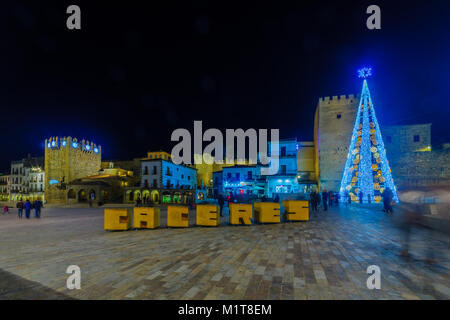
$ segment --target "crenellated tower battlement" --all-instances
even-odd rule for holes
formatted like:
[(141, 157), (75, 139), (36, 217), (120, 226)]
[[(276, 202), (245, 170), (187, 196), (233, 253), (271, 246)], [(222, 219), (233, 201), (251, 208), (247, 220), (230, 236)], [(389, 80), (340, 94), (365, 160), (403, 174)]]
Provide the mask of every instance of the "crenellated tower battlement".
[(351, 94), (349, 95), (332, 96), (331, 99), (329, 96), (321, 97), (319, 99), (319, 105), (327, 106), (328, 105), (333, 105), (331, 106), (340, 105), (351, 105), (355, 104), (355, 102), (359, 101), (360, 96)]

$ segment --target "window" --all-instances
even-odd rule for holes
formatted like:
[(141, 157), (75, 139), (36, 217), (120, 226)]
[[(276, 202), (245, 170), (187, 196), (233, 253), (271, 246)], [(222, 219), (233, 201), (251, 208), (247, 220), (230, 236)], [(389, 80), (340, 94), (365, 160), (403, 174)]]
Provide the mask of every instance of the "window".
[(414, 142), (420, 142), (420, 136), (418, 135), (414, 135)]
[(341, 114), (337, 114), (336, 118), (339, 119), (341, 118)]
[(192, 177), (188, 176), (187, 179), (190, 180), (190, 178)]
[(181, 178), (184, 179), (184, 175), (182, 173)]
[(157, 186), (157, 180), (155, 179), (153, 179), (153, 188), (156, 188)]
[(236, 173), (236, 179), (239, 180), (240, 178), (240, 173), (238, 173), (240, 172)]
[(148, 187), (148, 181), (149, 180), (145, 179), (144, 186), (147, 187)]
[(149, 167), (145, 166), (144, 173), (144, 175), (148, 175), (148, 168)]
[(280, 174), (285, 175), (286, 173), (286, 165), (281, 165), (281, 169), (280, 167), (281, 171), (280, 169)]
[(285, 147), (281, 147), (281, 152), (280, 156), (286, 156), (286, 147), (284, 146)]
[(252, 179), (252, 171), (248, 171), (248, 179)]
[(157, 173), (157, 167), (155, 166), (153, 166), (153, 174), (156, 175)]
[(387, 143), (392, 143), (392, 137), (390, 136), (386, 136), (386, 139)]
[(230, 179), (231, 177), (231, 173), (227, 173), (227, 179)]

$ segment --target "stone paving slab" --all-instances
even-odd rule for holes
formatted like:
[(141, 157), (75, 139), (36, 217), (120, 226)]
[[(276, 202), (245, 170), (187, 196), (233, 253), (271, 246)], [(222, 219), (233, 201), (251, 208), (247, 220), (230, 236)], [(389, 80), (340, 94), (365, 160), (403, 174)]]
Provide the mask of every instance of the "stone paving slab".
[[(411, 256), (405, 259), (400, 255), (403, 233), (392, 224), (389, 218), (377, 209), (353, 206), (343, 207), (316, 214), (307, 222), (245, 226), (228, 226), (224, 220), (219, 228), (195, 227), (184, 229), (133, 230), (121, 232), (107, 232), (103, 230), (103, 210), (99, 208), (46, 208), (41, 219), (20, 220), (13, 214), (0, 217), (0, 299), (63, 299), (67, 298), (90, 299), (362, 299), (450, 299), (449, 239), (447, 235), (438, 233), (431, 234), (414, 229), (411, 238)], [(68, 265), (78, 265), (82, 270), (81, 290), (67, 290), (65, 284), (68, 276), (65, 272)], [(368, 290), (366, 268), (373, 263), (381, 268), (381, 290)], [(434, 249), (437, 263), (429, 266), (424, 261), (424, 251), (428, 245)], [(195, 212), (190, 211), (191, 226), (195, 223)], [(161, 222), (165, 223), (166, 210), (162, 210)]]

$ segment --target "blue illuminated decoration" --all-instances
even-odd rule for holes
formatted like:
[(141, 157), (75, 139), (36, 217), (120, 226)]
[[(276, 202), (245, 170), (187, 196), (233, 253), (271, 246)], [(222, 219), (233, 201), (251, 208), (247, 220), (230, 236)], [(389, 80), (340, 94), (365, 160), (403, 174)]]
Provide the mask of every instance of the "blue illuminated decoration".
[(99, 151), (100, 150), (96, 147), (94, 147), (93, 151), (95, 152), (93, 153), (98, 153)]
[[(380, 130), (371, 98), (366, 78), (370, 74), (366, 73), (364, 77), (363, 86), (358, 111), (356, 117), (348, 154), (341, 182), (340, 192), (344, 201), (344, 196), (348, 195), (353, 202), (360, 202), (360, 196), (362, 191), (363, 202), (380, 202), (382, 199), (382, 193), (388, 188), (392, 191), (394, 201), (398, 202), (398, 198), (396, 188), (392, 176)], [(371, 75), (371, 68), (369, 72)]]
[(91, 146), (89, 145), (85, 145), (86, 150), (88, 150), (88, 152), (91, 148)]
[(63, 147), (65, 147), (67, 143), (66, 140), (62, 140), (61, 144), (62, 144)]
[(72, 147), (74, 148), (78, 148), (78, 143), (76, 142), (72, 142)]
[(372, 76), (372, 68), (365, 67), (358, 70), (358, 77), (361, 78), (366, 79)]
[(58, 180), (53, 179), (49, 181), (49, 185), (57, 184), (58, 182)]

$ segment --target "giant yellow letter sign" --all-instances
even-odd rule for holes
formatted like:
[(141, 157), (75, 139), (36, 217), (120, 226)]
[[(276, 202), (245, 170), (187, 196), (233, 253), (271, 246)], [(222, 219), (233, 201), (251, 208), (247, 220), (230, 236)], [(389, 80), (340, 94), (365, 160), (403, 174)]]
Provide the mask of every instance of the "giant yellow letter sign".
[(307, 201), (293, 200), (286, 200), (288, 201), (283, 201), (283, 206), (285, 209), (285, 219), (289, 221), (308, 221), (309, 219), (309, 202)]
[(104, 230), (129, 230), (131, 223), (131, 208), (105, 208), (104, 213)]
[(189, 227), (189, 218), (188, 220), (189, 210), (187, 206), (168, 206), (167, 211), (167, 227)]
[(134, 207), (133, 212), (133, 228), (152, 229), (160, 227), (160, 207)]
[(254, 204), (256, 221), (259, 223), (280, 223), (280, 204), (278, 203), (264, 202), (255, 202)]
[(214, 205), (206, 204), (202, 204), (204, 205), (197, 205), (196, 218), (196, 224), (200, 226), (218, 226), (220, 221), (219, 218), (219, 213), (218, 206)]
[(229, 205), (230, 213), (229, 220), (230, 224), (235, 225), (243, 224), (246, 225), (250, 225), (252, 224), (251, 220), (253, 215), (252, 205), (250, 204), (240, 204), (230, 203)]

